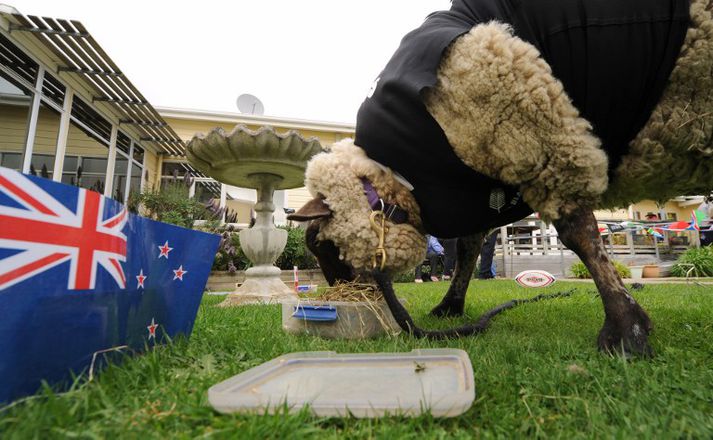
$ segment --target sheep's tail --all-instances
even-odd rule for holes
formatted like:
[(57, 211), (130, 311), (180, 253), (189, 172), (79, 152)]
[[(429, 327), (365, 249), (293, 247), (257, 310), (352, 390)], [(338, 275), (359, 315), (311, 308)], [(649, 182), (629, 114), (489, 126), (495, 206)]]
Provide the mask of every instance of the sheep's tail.
[(524, 303), (535, 302), (543, 300), (569, 296), (573, 294), (576, 289), (571, 289), (568, 291), (551, 294), (541, 294), (531, 298), (525, 299), (514, 299), (499, 305), (483, 314), (479, 318), (474, 324), (466, 325), (450, 329), (440, 330), (425, 330), (417, 327), (408, 312), (397, 298), (392, 285), (391, 279), (386, 273), (376, 270), (372, 274), (388, 305), (394, 318), (399, 326), (406, 332), (418, 338), (439, 339), (466, 336), (481, 333), (487, 329), (492, 318), (503, 311)]

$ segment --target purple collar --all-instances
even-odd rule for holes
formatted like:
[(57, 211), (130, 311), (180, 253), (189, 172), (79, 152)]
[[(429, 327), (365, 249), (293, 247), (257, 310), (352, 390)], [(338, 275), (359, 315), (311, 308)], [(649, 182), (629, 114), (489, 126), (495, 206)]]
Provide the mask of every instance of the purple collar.
[(380, 197), (370, 181), (365, 177), (361, 177), (361, 181), (369, 204), (372, 210), (376, 211), (379, 210), (384, 212), (386, 219), (387, 219), (396, 224), (402, 224), (407, 222), (408, 218), (408, 212), (396, 204), (393, 204), (386, 202)]

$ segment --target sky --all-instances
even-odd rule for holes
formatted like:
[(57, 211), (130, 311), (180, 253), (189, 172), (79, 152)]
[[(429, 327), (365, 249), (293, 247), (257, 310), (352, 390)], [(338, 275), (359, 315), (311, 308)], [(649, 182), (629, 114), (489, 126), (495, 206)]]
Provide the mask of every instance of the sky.
[(154, 106), (237, 113), (236, 98), (245, 92), (257, 96), (263, 103), (268, 116), (348, 123), (354, 123), (357, 111), (373, 81), (386, 64), (405, 34), (420, 25), (430, 12), (449, 8), (450, 0), (207, 0), (200, 1), (126, 0), (112, 2), (97, 0), (0, 0), (11, 5), (24, 14), (80, 20), (119, 67)]

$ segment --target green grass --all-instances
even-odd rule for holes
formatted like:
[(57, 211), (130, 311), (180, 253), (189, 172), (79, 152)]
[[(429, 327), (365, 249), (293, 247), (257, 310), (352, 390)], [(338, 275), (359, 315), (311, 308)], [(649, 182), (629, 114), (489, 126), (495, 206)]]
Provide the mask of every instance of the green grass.
[[(206, 297), (199, 312), (193, 336), (109, 367), (89, 384), (80, 377), (73, 391), (59, 395), (46, 390), (39, 396), (0, 412), (0, 436), (4, 438), (236, 438), (471, 438), (548, 436), (562, 438), (711, 438), (713, 434), (713, 287), (690, 285), (649, 285), (633, 294), (651, 316), (656, 327), (650, 340), (657, 354), (654, 359), (627, 361), (598, 353), (594, 343), (603, 319), (602, 305), (591, 284), (561, 282), (548, 289), (554, 291), (575, 287), (578, 292), (573, 297), (520, 306), (495, 318), (488, 332), (481, 336), (438, 342), (418, 340), (403, 336), (365, 341), (331, 341), (311, 337), (286, 335), (281, 331), (279, 306), (252, 306), (230, 309), (215, 308), (220, 297)], [(305, 412), (295, 415), (254, 416), (220, 415), (208, 406), (206, 391), (213, 384), (277, 356), (294, 351), (331, 350), (339, 352), (395, 352), (427, 347), (463, 348), (471, 355), (477, 390), (476, 400), (468, 413), (453, 419), (416, 418), (354, 419), (317, 419)], [(471, 320), (485, 310), (512, 297), (526, 297), (540, 292), (522, 289), (510, 281), (472, 282), (466, 311)], [(398, 285), (397, 291), (408, 299), (408, 306), (423, 326), (449, 326), (469, 319), (438, 320), (425, 317), (429, 309), (436, 304), (448, 285), (443, 283)]]

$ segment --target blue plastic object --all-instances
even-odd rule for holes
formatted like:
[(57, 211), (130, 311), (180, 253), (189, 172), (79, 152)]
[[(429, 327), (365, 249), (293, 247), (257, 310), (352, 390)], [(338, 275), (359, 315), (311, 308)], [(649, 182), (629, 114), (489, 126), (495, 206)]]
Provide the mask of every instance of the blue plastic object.
[(294, 311), (291, 316), (294, 318), (307, 321), (332, 322), (338, 319), (336, 307), (327, 305), (328, 306), (298, 305), (294, 307)]

